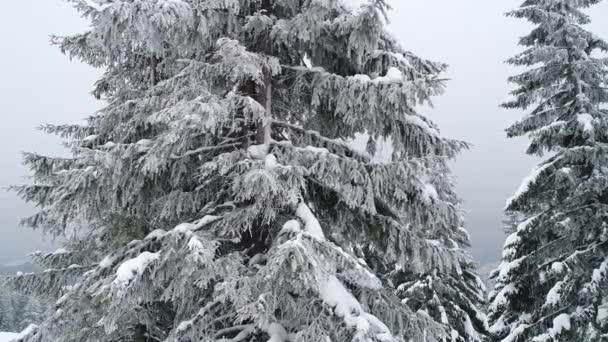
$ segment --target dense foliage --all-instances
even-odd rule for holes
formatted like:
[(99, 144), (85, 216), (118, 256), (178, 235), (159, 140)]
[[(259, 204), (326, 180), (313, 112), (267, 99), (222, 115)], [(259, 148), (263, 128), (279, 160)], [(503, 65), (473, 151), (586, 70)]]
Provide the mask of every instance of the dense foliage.
[(530, 109), (527, 115), (508, 129), (509, 136), (529, 135), (531, 143), (527, 153), (535, 155), (550, 154), (530, 176), (507, 204), (507, 210), (518, 222), (505, 244), (502, 266), (494, 273), (497, 284), (491, 296), (493, 301), (489, 311), (496, 340), (506, 342), (529, 341), (539, 342), (558, 341), (604, 341), (608, 336), (608, 205), (607, 163), (608, 141), (608, 113), (604, 104), (608, 101), (606, 83), (608, 60), (603, 55), (608, 49), (607, 43), (584, 28), (591, 20), (584, 9), (601, 2), (597, 0), (527, 0), (520, 8), (510, 13), (514, 17), (528, 20), (535, 26), (532, 32), (521, 39), (520, 44), (527, 49), (509, 61), (512, 65), (528, 67), (525, 72), (510, 79), (519, 87), (513, 92), (513, 100), (503, 104), (507, 108)]
[[(41, 129), (64, 137), (72, 153), (68, 159), (26, 154), (35, 182), (15, 189), (41, 210), (24, 223), (69, 238), (64, 249), (38, 258), (49, 270), (12, 279), (11, 286), (57, 298), (52, 315), (25, 341), (324, 341), (478, 341), (485, 328), (484, 318), (474, 307), (483, 301), (480, 285), (465, 250), (469, 240), (462, 226), (462, 214), (448, 177), (446, 162), (467, 145), (441, 137), (436, 126), (417, 112), (417, 108), (442, 92), (444, 65), (424, 60), (401, 48), (385, 29), (386, 1), (370, 0), (357, 6), (334, 0), (71, 0), (92, 25), (89, 33), (53, 39), (64, 52), (93, 66), (106, 68), (105, 74), (95, 85), (94, 95), (107, 101), (106, 107), (88, 119), (85, 125), (47, 125)], [(442, 308), (448, 308), (450, 320), (425, 305), (410, 305), (409, 297), (441, 295)], [(407, 286), (429, 276), (445, 284), (422, 295)], [(393, 148), (389, 161), (378, 162), (376, 144), (388, 140)], [(365, 135), (368, 148), (356, 149), (351, 141)], [(450, 295), (462, 289), (460, 294), (452, 305)]]

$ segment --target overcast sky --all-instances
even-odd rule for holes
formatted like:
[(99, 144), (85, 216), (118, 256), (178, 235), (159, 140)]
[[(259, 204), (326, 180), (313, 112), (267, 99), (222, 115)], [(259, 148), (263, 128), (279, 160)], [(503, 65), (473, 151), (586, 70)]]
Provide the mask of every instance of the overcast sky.
[[(471, 142), (475, 146), (456, 161), (454, 168), (458, 191), (465, 202), (467, 226), (472, 236), (473, 254), (481, 264), (498, 260), (504, 239), (501, 225), (504, 203), (534, 166), (535, 160), (524, 155), (527, 139), (505, 139), (504, 129), (522, 114), (498, 108), (510, 88), (505, 79), (516, 71), (502, 62), (520, 50), (516, 45), (518, 38), (530, 28), (522, 22), (504, 17), (503, 13), (519, 5), (522, 0), (460, 0), (392, 0), (391, 28), (406, 48), (424, 57), (449, 63), (451, 79), (447, 93), (435, 100), (435, 108), (425, 111), (439, 125), (446, 136)], [(19, 165), (22, 151), (56, 154), (63, 153), (58, 140), (35, 131), (35, 127), (43, 123), (78, 122), (100, 106), (89, 94), (93, 83), (100, 72), (68, 59), (48, 43), (49, 35), (82, 32), (87, 26), (64, 0), (18, 0), (5, 3), (0, 14), (0, 42), (2, 46), (0, 57), (0, 100), (2, 111), (0, 115), (0, 186), (25, 183), (27, 171)], [(13, 194), (1, 191), (0, 196), (0, 264), (22, 259), (24, 254), (40, 249), (49, 249), (38, 234), (18, 227), (18, 220), (32, 211)], [(595, 21), (591, 28), (601, 37), (608, 38), (608, 23), (602, 18), (608, 18), (608, 2), (592, 9)]]

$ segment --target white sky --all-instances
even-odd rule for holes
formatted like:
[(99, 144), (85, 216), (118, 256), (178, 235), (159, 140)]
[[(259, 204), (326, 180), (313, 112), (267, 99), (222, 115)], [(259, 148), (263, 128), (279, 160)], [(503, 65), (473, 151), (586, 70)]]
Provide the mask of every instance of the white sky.
[[(465, 201), (467, 225), (473, 240), (473, 254), (482, 264), (498, 259), (504, 239), (501, 229), (502, 211), (505, 201), (516, 189), (535, 164), (534, 160), (524, 155), (526, 139), (507, 140), (503, 130), (522, 114), (501, 109), (497, 106), (507, 95), (509, 87), (505, 79), (516, 71), (502, 62), (521, 50), (516, 45), (518, 37), (525, 33), (529, 26), (514, 19), (504, 17), (503, 13), (519, 5), (521, 0), (486, 1), (482, 0), (464, 0), (458, 1), (436, 0), (412, 1), (392, 0), (391, 28), (406, 48), (422, 56), (450, 64), (450, 81), (447, 93), (435, 100), (435, 108), (428, 111), (429, 116), (439, 124), (445, 136), (466, 140), (474, 144), (474, 148), (459, 158), (455, 165), (457, 189)], [(0, 119), (0, 151), (4, 157), (0, 159), (0, 187), (24, 183), (27, 172), (20, 164), (22, 151), (57, 154), (62, 151), (58, 140), (35, 131), (34, 127), (43, 123), (77, 122), (93, 112), (99, 105), (89, 94), (99, 71), (69, 60), (47, 42), (49, 35), (82, 32), (87, 26), (64, 0), (7, 0), (0, 14), (0, 101), (2, 108)], [(48, 249), (37, 234), (17, 227), (19, 219), (32, 211), (12, 194), (0, 191), (0, 263), (21, 259), (24, 254), (39, 249)], [(608, 22), (601, 19), (608, 17), (608, 2), (593, 8), (594, 23), (592, 28), (596, 34), (608, 39)]]

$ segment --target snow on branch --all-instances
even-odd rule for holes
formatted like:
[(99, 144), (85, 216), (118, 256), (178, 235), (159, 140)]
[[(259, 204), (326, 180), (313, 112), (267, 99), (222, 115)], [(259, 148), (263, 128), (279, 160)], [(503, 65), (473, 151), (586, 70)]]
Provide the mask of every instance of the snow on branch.
[(537, 336), (532, 339), (533, 342), (546, 342), (555, 340), (562, 332), (571, 330), (571, 324), (570, 315), (564, 313), (557, 316), (553, 319), (553, 325), (547, 332)]
[(333, 139), (327, 138), (321, 135), (318, 131), (312, 130), (306, 130), (305, 128), (292, 124), (274, 119), (272, 121), (272, 125), (283, 127), (295, 132), (302, 134), (307, 135), (323, 143), (327, 144), (327, 146), (336, 146), (348, 150), (354, 157), (363, 161), (370, 161), (371, 159), (369, 155), (360, 152), (354, 149), (350, 144), (346, 142), (341, 139)]
[(554, 165), (558, 160), (553, 160), (553, 161), (545, 164), (537, 168), (530, 173), (523, 181), (518, 189), (512, 197), (507, 200), (505, 209), (509, 209), (516, 201), (530, 190), (530, 187), (536, 183), (540, 175)]
[(334, 312), (337, 316), (342, 317), (347, 325), (356, 329), (356, 337), (352, 340), (364, 340), (364, 336), (370, 334), (374, 335), (379, 341), (392, 341), (393, 337), (388, 327), (384, 324), (376, 317), (366, 312), (359, 301), (349, 292), (339, 279), (334, 276), (330, 276), (319, 284), (319, 292), (321, 297), (325, 303), (334, 308)]
[(116, 277), (112, 284), (118, 288), (126, 288), (133, 279), (138, 276), (141, 276), (149, 266), (160, 258), (160, 253), (152, 253), (146, 251), (134, 258), (126, 261), (122, 263), (119, 267), (116, 272)]
[(321, 240), (325, 240), (325, 237), (319, 222), (308, 206), (302, 201), (299, 205), (297, 209), (296, 214), (304, 223), (304, 230), (312, 236)]

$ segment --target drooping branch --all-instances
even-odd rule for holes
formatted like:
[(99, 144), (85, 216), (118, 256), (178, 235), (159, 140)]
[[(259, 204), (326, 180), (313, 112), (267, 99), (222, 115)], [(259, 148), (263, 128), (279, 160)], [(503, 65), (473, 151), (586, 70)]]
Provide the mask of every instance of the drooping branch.
[(296, 125), (281, 121), (272, 119), (272, 125), (286, 128), (297, 133), (309, 136), (330, 147), (336, 148), (347, 151), (355, 158), (360, 161), (365, 162), (369, 162), (371, 159), (369, 155), (357, 151), (345, 141), (338, 139), (331, 139), (324, 137), (317, 131), (311, 130), (307, 130), (304, 128)]

